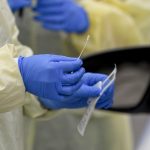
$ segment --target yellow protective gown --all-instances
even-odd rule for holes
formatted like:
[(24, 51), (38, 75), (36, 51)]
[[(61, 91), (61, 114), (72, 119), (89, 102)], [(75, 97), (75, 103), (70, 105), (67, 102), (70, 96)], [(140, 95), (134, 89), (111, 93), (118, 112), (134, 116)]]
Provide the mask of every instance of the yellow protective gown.
[(14, 59), (21, 55), (24, 56), (28, 56), (32, 55), (32, 50), (31, 52), (30, 48), (24, 46), (19, 43), (17, 39), (18, 33), (18, 31), (15, 24), (14, 18), (9, 9), (6, 0), (1, 0), (0, 3), (0, 150), (24, 150), (24, 137), (23, 133), (24, 131), (23, 112), (29, 116), (36, 118), (36, 117), (40, 117), (45, 114), (46, 114), (47, 110), (43, 109), (40, 104), (34, 96), (30, 94), (25, 92), (25, 88), (18, 67), (17, 63)]
[[(88, 34), (92, 37), (90, 39), (86, 49), (86, 52), (83, 53), (84, 56), (87, 55), (102, 51), (111, 50), (109, 49), (115, 48), (137, 46), (146, 45), (150, 44), (150, 16), (149, 18), (150, 10), (150, 1), (148, 0), (83, 0), (79, 1), (80, 3), (84, 8), (88, 14), (90, 23), (90, 26), (87, 32), (81, 35), (73, 34), (69, 36), (69, 41), (75, 49), (77, 51), (73, 52), (77, 55), (79, 54), (83, 46), (83, 42), (86, 38)], [(69, 53), (71, 54), (70, 50)]]

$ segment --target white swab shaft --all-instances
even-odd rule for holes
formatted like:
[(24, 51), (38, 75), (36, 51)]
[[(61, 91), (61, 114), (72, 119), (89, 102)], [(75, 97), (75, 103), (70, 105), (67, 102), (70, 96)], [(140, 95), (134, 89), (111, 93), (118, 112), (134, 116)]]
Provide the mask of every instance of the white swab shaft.
[(90, 36), (88, 35), (83, 48), (78, 58), (76, 59), (80, 59), (86, 47), (89, 40)]

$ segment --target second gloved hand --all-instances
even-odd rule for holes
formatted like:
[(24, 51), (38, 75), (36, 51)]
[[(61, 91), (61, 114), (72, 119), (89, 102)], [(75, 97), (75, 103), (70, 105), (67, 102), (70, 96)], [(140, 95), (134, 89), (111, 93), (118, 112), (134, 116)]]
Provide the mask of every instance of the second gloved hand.
[(82, 80), (81, 79), (85, 71), (81, 66), (82, 66), (82, 61), (79, 59), (62, 56), (45, 54), (46, 55), (34, 55), (30, 57), (19, 57), (18, 63), (19, 67), (24, 83), (27, 92), (29, 92), (39, 97), (41, 97), (49, 99), (56, 101), (66, 101), (74, 93), (79, 89), (82, 84)]
[(34, 10), (37, 12), (37, 16), (35, 18), (36, 20), (41, 22), (44, 28), (48, 29), (49, 30), (62, 31), (70, 33), (81, 33), (85, 32), (88, 28), (89, 24), (88, 17), (84, 9), (80, 6), (73, 0), (38, 0), (37, 6), (36, 6)]
[(8, 0), (8, 3), (12, 11), (14, 12), (20, 9), (21, 8), (27, 7), (31, 6), (31, 0)]
[[(105, 80), (107, 76), (102, 74), (86, 73), (85, 73), (82, 79), (83, 84), (80, 89), (75, 92), (66, 102), (60, 102), (47, 99), (41, 98), (40, 99), (40, 100), (44, 107), (48, 108), (49, 109), (53, 109), (70, 108), (80, 108), (85, 107), (89, 104), (88, 103), (89, 98), (94, 98), (99, 96), (101, 90), (98, 88), (94, 86), (97, 82)], [(102, 96), (99, 100), (96, 106), (97, 109), (101, 108), (106, 109), (111, 107), (113, 102), (114, 89), (114, 85), (112, 85)]]

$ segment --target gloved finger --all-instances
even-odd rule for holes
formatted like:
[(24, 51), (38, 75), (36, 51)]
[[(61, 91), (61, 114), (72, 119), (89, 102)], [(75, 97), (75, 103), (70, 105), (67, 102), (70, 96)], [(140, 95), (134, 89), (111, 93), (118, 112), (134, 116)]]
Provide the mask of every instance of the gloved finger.
[(42, 7), (48, 5), (46, 6), (51, 6), (60, 5), (64, 4), (65, 0), (39, 0), (37, 4), (37, 6), (38, 6)]
[(101, 90), (98, 88), (97, 87), (84, 85), (84, 87), (83, 85), (81, 91), (79, 91), (78, 96), (89, 98), (98, 97), (100, 93)]
[(66, 61), (60, 63), (60, 67), (63, 69), (64, 73), (70, 73), (75, 72), (80, 69), (83, 63), (81, 59), (77, 59), (74, 61), (70, 61), (66, 62), (68, 61), (64, 62)]
[(82, 81), (79, 81), (79, 82), (73, 85), (67, 86), (61, 86), (63, 87), (58, 90), (60, 95), (69, 96), (76, 92), (82, 85)]
[(76, 83), (80, 80), (81, 80), (82, 77), (85, 72), (85, 69), (84, 68), (80, 68), (80, 70), (72, 73), (63, 75), (62, 80), (62, 84), (66, 84), (70, 85), (71, 83), (71, 85)]
[(24, 6), (22, 7), (27, 6), (31, 6), (31, 1), (22, 1), (20, 4), (20, 6)]
[(70, 57), (59, 55), (53, 55), (53, 56), (52, 58), (50, 54), (50, 57), (53, 62), (54, 61), (58, 62), (61, 61), (76, 61), (78, 59), (74, 57)]
[(84, 85), (85, 86), (81, 85), (83, 86), (76, 92), (72, 95), (70, 96), (64, 96), (66, 97), (62, 100), (60, 101), (63, 101), (69, 105), (69, 104), (71, 105), (73, 103), (78, 103), (78, 106), (81, 107), (87, 106), (87, 102), (89, 98), (91, 98), (98, 97), (100, 92), (100, 89), (95, 87), (92, 87), (94, 88)]
[(100, 74), (96, 73), (98, 74), (94, 73), (86, 73), (84, 76), (83, 81), (84, 79), (84, 83), (90, 86), (92, 86), (96, 84), (96, 83), (100, 81), (104, 81), (107, 77), (107, 75), (102, 74)]
[(115, 89), (114, 82), (103, 94), (101, 97), (102, 100), (109, 99), (107, 98), (112, 99), (114, 95), (114, 91)]
[(50, 6), (45, 5), (47, 6), (43, 7), (34, 7), (32, 10), (43, 16), (44, 15), (50, 15), (50, 16), (54, 14), (61, 14), (61, 16), (64, 12), (63, 6), (58, 6), (60, 7), (56, 6), (57, 7), (53, 6), (52, 7)]
[(55, 14), (51, 15), (40, 15), (42, 14), (39, 15), (34, 17), (35, 20), (37, 21), (49, 23), (63, 23), (65, 21), (66, 17), (65, 15), (59, 15)]
[(114, 85), (112, 85), (102, 96), (98, 101), (97, 104), (98, 106), (102, 105), (102, 106), (110, 103), (111, 105), (113, 102), (114, 89)]
[(10, 6), (15, 10), (25, 7), (31, 6), (31, 2), (27, 1), (23, 1), (23, 2), (17, 4), (17, 5), (13, 3), (11, 4), (10, 2)]
[(82, 84), (81, 88), (76, 92), (72, 95), (72, 98), (70, 97), (69, 96), (70, 99), (68, 99), (66, 97), (66, 101), (70, 102), (70, 100), (71, 99), (74, 99), (71, 101), (72, 102), (76, 101), (76, 99), (87, 99), (97, 97), (99, 96), (100, 90), (99, 88), (87, 86)]
[(65, 98), (65, 102), (71, 103), (76, 102), (76, 100), (80, 99), (81, 100), (80, 104), (83, 103), (85, 104), (85, 102), (82, 101), (86, 101), (87, 104), (88, 99), (90, 98), (94, 98), (99, 96), (100, 90), (99, 88), (86, 86), (87, 85), (82, 85), (82, 87), (76, 92), (71, 96)]
[(89, 79), (89, 85), (93, 86), (94, 85), (98, 82), (100, 81), (104, 81), (107, 77), (107, 75), (101, 74), (93, 74), (93, 79), (92, 77), (90, 81)]
[(20, 6), (24, 4), (27, 4), (32, 3), (28, 0), (24, 0), (20, 1), (21, 0), (17, 1), (19, 0), (16, 1), (12, 0), (8, 0), (8, 3), (12, 6)]

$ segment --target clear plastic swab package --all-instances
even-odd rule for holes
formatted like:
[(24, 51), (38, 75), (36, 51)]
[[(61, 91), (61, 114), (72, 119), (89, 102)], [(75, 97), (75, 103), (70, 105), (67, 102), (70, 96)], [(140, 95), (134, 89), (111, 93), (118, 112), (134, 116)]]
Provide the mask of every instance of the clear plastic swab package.
[(114, 69), (108, 77), (102, 82), (103, 81), (98, 82), (95, 86), (99, 87), (101, 90), (99, 97), (93, 99), (89, 99), (88, 104), (88, 106), (81, 120), (77, 126), (77, 129), (81, 136), (84, 136), (85, 130), (91, 117), (96, 105), (96, 104), (103, 94), (114, 82), (116, 78), (117, 69), (115, 64), (115, 68)]

